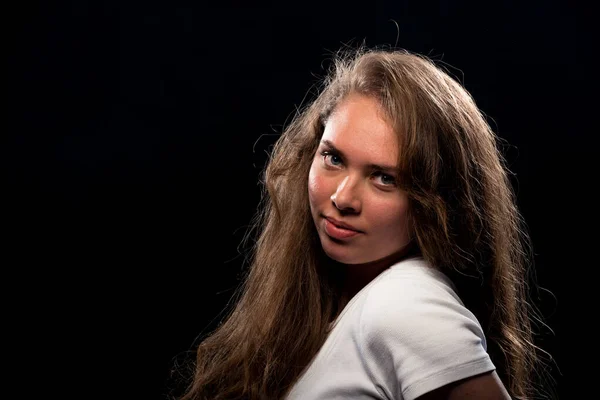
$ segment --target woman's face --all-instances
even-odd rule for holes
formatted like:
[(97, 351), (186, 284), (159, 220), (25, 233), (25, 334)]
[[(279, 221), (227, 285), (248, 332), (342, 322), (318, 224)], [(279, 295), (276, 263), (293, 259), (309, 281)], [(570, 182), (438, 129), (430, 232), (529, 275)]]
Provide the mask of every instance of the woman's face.
[(358, 94), (351, 94), (337, 106), (328, 121), (310, 169), (308, 187), (311, 212), (325, 253), (331, 258), (344, 264), (360, 264), (379, 260), (401, 250), (409, 243), (408, 210), (408, 200), (406, 194), (396, 186), (396, 166), (398, 154), (398, 139), (392, 128), (383, 118), (377, 100)]

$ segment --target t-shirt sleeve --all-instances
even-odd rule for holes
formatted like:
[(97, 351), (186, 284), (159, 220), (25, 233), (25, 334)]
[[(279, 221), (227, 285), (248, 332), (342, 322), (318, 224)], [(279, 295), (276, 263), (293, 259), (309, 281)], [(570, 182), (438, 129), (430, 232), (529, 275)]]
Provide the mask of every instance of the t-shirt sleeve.
[(475, 316), (464, 306), (449, 286), (432, 278), (397, 276), (386, 280), (370, 288), (364, 303), (359, 325), (362, 347), (362, 356), (367, 370), (380, 393), (390, 398), (412, 400), (421, 395), (452, 382), (496, 369), (486, 351), (485, 338), (481, 327)]

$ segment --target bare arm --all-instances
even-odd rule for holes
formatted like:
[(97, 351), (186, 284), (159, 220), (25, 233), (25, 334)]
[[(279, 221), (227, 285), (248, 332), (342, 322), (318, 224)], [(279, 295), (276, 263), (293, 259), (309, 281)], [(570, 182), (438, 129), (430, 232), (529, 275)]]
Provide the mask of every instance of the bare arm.
[(420, 396), (416, 400), (508, 400), (512, 399), (495, 371), (491, 371), (486, 373), (467, 378), (456, 382), (451, 383)]

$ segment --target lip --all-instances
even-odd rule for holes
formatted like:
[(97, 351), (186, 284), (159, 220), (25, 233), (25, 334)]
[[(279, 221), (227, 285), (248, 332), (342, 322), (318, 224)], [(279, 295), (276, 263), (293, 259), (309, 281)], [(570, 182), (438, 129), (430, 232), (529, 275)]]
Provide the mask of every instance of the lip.
[(354, 232), (360, 233), (361, 231), (351, 225), (335, 219), (330, 217), (325, 217), (325, 219), (337, 227), (340, 228), (347, 230), (356, 231)]
[(346, 240), (351, 238), (361, 233), (361, 232), (355, 229), (345, 227), (351, 226), (350, 225), (337, 221), (331, 218), (324, 218), (324, 229), (328, 236), (334, 239), (341, 240)]

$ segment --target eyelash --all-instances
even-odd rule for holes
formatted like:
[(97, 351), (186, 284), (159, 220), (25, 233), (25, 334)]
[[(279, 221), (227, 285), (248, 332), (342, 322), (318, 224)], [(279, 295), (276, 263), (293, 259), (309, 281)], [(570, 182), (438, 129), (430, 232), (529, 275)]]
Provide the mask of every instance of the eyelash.
[[(331, 167), (337, 167), (338, 165), (328, 163), (326, 160), (328, 156), (332, 157), (336, 157), (340, 159), (340, 163), (343, 162), (340, 155), (336, 151), (329, 149), (331, 150), (322, 150), (320, 153), (326, 166)], [(389, 183), (382, 183), (382, 185), (387, 187), (392, 186), (396, 187), (396, 180), (392, 175), (386, 174), (381, 171), (375, 171), (374, 174), (376, 176), (387, 177), (393, 182)]]
[[(334, 151), (330, 150), (322, 150), (320, 154), (327, 165), (327, 162), (325, 161), (328, 156), (335, 157), (336, 157), (340, 159), (342, 158)], [(337, 165), (332, 165), (335, 166)]]

